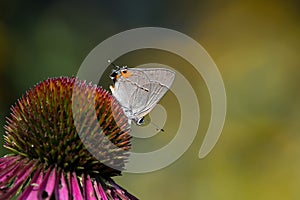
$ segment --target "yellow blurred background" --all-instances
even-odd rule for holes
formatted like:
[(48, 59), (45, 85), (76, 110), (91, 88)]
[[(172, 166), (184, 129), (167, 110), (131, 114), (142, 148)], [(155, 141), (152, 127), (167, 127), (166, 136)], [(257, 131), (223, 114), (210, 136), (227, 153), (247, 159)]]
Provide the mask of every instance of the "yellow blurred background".
[[(300, 153), (300, 97), (299, 93), (300, 79), (299, 59), (300, 45), (300, 4), (296, 1), (213, 1), (163, 1), (155, 0), (147, 2), (137, 1), (116, 1), (112, 2), (91, 0), (85, 1), (33, 1), (3, 0), (0, 5), (0, 125), (3, 127), (11, 105), (34, 84), (49, 77), (75, 75), (83, 59), (94, 47), (107, 38), (122, 31), (133, 28), (151, 26), (170, 28), (186, 34), (198, 41), (208, 52), (217, 64), (224, 80), (227, 94), (228, 108), (226, 121), (221, 138), (209, 156), (199, 161), (197, 156), (209, 116), (209, 101), (208, 94), (203, 94), (203, 125), (193, 144), (181, 158), (171, 165), (158, 171), (144, 174), (125, 174), (114, 179), (130, 192), (144, 200), (152, 199), (161, 200), (169, 199), (238, 200), (278, 200), (300, 200), (300, 161), (298, 161)], [(158, 142), (166, 143), (173, 136), (166, 133), (157, 137)], [(0, 156), (8, 152), (1, 148)], [(202, 81), (198, 87), (206, 89)], [(134, 63), (134, 54), (130, 62)], [(0, 145), (4, 144), (1, 136)], [(1, 135), (5, 132), (1, 127)]]

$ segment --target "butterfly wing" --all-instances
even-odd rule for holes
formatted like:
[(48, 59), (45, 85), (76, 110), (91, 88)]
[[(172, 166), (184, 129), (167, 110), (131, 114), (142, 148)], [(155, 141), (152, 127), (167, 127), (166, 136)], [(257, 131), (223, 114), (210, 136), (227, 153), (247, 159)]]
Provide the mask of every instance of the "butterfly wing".
[[(161, 99), (170, 88), (175, 78), (175, 72), (172, 71), (168, 69), (162, 68), (140, 68), (137, 70), (142, 70), (148, 78), (150, 81), (144, 85), (142, 85), (142, 87), (149, 88), (149, 90), (146, 95), (145, 92), (140, 89), (136, 89), (136, 90), (132, 95), (130, 104), (132, 105), (132, 111), (136, 117), (140, 118), (144, 116), (150, 112)], [(147, 96), (146, 103), (143, 96)]]
[(156, 82), (165, 87), (170, 88), (175, 78), (175, 72), (171, 70), (164, 68), (138, 68), (138, 70), (142, 70), (143, 72), (148, 78), (151, 82)]
[(143, 117), (150, 112), (170, 88), (175, 78), (175, 72), (168, 69), (162, 68), (129, 68), (127, 74), (123, 76), (118, 77), (115, 82), (114, 88), (112, 90), (114, 97), (119, 101), (123, 108), (128, 118), (135, 120), (135, 121)]
[[(147, 101), (149, 93), (149, 88), (146, 88), (147, 84), (151, 81), (149, 79), (144, 72), (140, 70), (136, 70), (128, 69), (128, 74), (125, 78), (125, 76), (120, 76), (116, 81), (113, 89), (112, 92), (115, 98), (119, 101), (123, 108), (132, 111), (133, 108), (139, 107), (139, 105), (145, 105)], [(132, 100), (133, 97), (134, 99), (137, 93), (139, 94), (139, 99), (136, 101)]]

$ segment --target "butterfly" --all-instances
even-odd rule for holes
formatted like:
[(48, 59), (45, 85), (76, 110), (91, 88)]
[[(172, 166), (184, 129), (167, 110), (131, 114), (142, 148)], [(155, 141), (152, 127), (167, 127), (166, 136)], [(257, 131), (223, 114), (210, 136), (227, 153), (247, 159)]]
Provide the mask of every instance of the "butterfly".
[(110, 77), (113, 81), (113, 85), (109, 87), (112, 93), (112, 94), (118, 101), (121, 105), (124, 112), (130, 122), (133, 121), (138, 125), (144, 124), (144, 118), (156, 105), (170, 88), (175, 78), (175, 72), (169, 69), (163, 68), (129, 68), (125, 66), (120, 67), (115, 65), (114, 64), (115, 68), (110, 75)]

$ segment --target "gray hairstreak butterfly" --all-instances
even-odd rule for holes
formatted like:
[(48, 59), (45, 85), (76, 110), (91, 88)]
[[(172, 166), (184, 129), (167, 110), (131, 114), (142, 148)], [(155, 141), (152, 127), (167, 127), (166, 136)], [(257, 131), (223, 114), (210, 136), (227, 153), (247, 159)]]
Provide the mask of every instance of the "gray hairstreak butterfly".
[(110, 88), (113, 95), (119, 102), (121, 105), (125, 114), (130, 122), (133, 121), (138, 125), (142, 125), (144, 122), (144, 118), (156, 105), (170, 88), (175, 78), (175, 72), (171, 70), (164, 68), (129, 68), (125, 66), (120, 67), (115, 65), (114, 64), (115, 68), (110, 75), (110, 77), (113, 81), (113, 85)]

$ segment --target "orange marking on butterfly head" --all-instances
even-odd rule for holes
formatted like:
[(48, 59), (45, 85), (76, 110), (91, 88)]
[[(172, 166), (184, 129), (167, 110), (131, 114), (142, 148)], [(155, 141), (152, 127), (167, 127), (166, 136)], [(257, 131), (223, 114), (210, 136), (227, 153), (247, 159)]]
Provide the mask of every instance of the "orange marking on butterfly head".
[(125, 78), (127, 78), (131, 76), (132, 74), (127, 70), (122, 70), (121, 72), (121, 76)]

